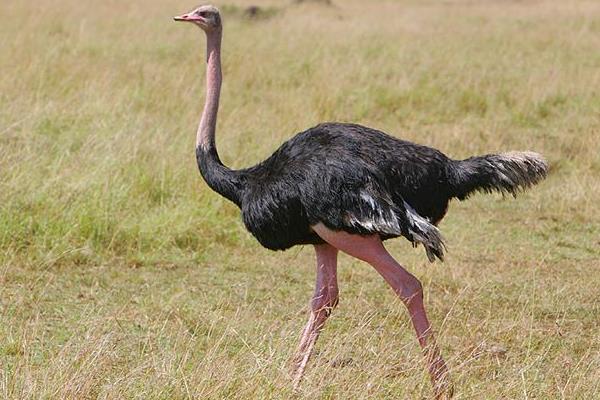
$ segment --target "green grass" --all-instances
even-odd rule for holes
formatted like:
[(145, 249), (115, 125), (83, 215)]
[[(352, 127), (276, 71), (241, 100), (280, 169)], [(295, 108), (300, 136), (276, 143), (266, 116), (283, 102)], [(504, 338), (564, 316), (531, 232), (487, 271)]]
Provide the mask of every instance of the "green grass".
[[(195, 126), (203, 103), (204, 37), (196, 28), (172, 23), (170, 17), (194, 6), (185, 2), (132, 1), (85, 4), (71, 0), (38, 3), (8, 2), (0, 3), (0, 353), (0, 397), (12, 399), (125, 398), (163, 399), (284, 398), (292, 397), (288, 367), (307, 313), (314, 277), (312, 248), (297, 248), (281, 254), (263, 250), (244, 229), (237, 209), (207, 189), (196, 169), (193, 147)], [(258, 162), (296, 132), (324, 120), (352, 121), (376, 127), (397, 136), (436, 147), (455, 158), (495, 151), (527, 149), (544, 153), (552, 166), (549, 179), (516, 199), (479, 195), (463, 203), (454, 203), (441, 226), (450, 246), (446, 263), (427, 264), (425, 255), (402, 239), (388, 243), (393, 254), (423, 281), (432, 321), (455, 381), (457, 399), (591, 399), (600, 395), (600, 249), (600, 5), (592, 1), (532, 2), (336, 1), (334, 8), (311, 2), (293, 7), (290, 2), (252, 1), (268, 9), (264, 17), (252, 21), (241, 12), (251, 2), (225, 2), (224, 83), (217, 141), (225, 164), (239, 168)], [(299, 398), (313, 399), (394, 398), (427, 398), (432, 394), (419, 350), (403, 306), (370, 267), (342, 255), (340, 262), (341, 301), (318, 343)]]

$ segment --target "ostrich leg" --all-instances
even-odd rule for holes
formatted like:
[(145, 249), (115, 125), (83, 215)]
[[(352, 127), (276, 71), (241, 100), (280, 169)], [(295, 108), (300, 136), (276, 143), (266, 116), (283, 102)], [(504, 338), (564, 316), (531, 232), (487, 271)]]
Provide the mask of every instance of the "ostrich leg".
[(315, 292), (311, 302), (311, 313), (308, 321), (303, 331), (299, 347), (293, 361), (293, 389), (297, 389), (302, 379), (305, 368), (308, 362), (317, 339), (327, 319), (338, 302), (337, 271), (337, 254), (338, 250), (328, 244), (315, 245), (316, 256), (317, 260), (317, 275)]
[(401, 299), (408, 309), (411, 321), (416, 331), (418, 341), (423, 350), (437, 400), (445, 395), (452, 396), (452, 388), (449, 378), (447, 368), (436, 343), (424, 308), (422, 286), (418, 279), (405, 270), (387, 251), (378, 236), (366, 236), (354, 235), (341, 231), (333, 231), (321, 224), (317, 224), (312, 228), (321, 238), (336, 248), (354, 257), (367, 262), (373, 266), (392, 288)]

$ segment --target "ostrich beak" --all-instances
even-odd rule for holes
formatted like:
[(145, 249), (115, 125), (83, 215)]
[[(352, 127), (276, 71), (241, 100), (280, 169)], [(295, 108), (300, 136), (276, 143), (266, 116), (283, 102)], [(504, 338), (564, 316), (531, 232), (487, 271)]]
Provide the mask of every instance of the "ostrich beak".
[(174, 19), (176, 21), (204, 21), (202, 20), (204, 19), (199, 16), (194, 14), (194, 12), (190, 12), (190, 13), (183, 14), (179, 16), (175, 16)]

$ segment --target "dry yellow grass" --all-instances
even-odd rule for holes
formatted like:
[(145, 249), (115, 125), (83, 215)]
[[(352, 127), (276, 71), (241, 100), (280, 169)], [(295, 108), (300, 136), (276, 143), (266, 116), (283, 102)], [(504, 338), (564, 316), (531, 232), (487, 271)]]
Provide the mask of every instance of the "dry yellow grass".
[[(180, 1), (85, 2), (40, 0), (35, 3), (0, 2), (0, 357), (0, 397), (11, 399), (158, 399), (289, 398), (291, 394), (287, 368), (304, 320), (313, 283), (313, 253), (308, 247), (275, 254), (261, 248), (243, 228), (235, 208), (208, 190), (197, 174), (193, 152), (194, 129), (202, 103), (204, 37), (198, 30), (172, 23), (170, 17), (196, 5)], [(424, 282), (427, 305), (454, 378), (457, 399), (592, 399), (600, 396), (600, 206), (600, 3), (593, 1), (336, 1), (333, 8), (313, 2), (293, 6), (288, 1), (252, 1), (269, 9), (265, 18), (253, 21), (241, 17), (246, 1), (218, 2), (224, 10), (224, 86), (217, 141), (226, 164), (239, 168), (262, 160), (291, 134), (324, 120), (354, 121), (437, 148), (456, 158), (493, 151), (528, 149), (545, 153), (552, 167), (549, 179), (516, 200), (481, 195), (453, 205), (441, 227), (450, 244), (447, 262), (429, 265), (420, 249), (414, 250), (402, 239), (390, 243), (391, 252)], [(432, 393), (405, 310), (372, 269), (349, 258), (340, 257), (341, 301), (317, 346), (299, 398), (342, 399), (428, 398)]]

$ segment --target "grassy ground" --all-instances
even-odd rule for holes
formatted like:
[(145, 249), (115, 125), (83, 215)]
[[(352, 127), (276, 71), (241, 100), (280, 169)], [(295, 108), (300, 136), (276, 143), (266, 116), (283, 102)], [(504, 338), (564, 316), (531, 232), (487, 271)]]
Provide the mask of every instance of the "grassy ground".
[[(170, 16), (191, 8), (191, 2), (41, 0), (31, 4), (16, 1), (0, 2), (0, 338), (0, 397), (11, 399), (159, 399), (290, 398), (288, 365), (305, 320), (314, 277), (312, 248), (297, 248), (281, 254), (264, 251), (243, 228), (237, 209), (208, 190), (196, 171), (193, 148), (195, 127), (202, 104), (204, 36), (196, 28), (172, 23)], [(431, 317), (456, 382), (456, 399), (592, 399), (600, 395), (600, 143), (600, 4), (593, 1), (337, 1), (334, 8), (315, 3), (292, 6), (290, 2), (252, 2), (270, 8), (264, 19), (243, 19), (241, 10), (251, 2), (225, 1), (224, 86), (218, 136), (222, 156), (227, 165), (240, 168), (261, 160), (295, 132), (324, 120), (355, 121), (440, 149), (455, 158), (498, 150), (531, 149), (545, 154), (552, 165), (549, 179), (516, 200), (479, 195), (463, 203), (454, 203), (441, 227), (450, 244), (447, 262), (428, 265), (422, 249), (412, 249), (404, 239), (388, 243), (392, 253), (423, 281)], [(371, 268), (342, 255), (340, 271), (341, 302), (317, 346), (299, 399), (393, 398), (428, 398), (431, 392), (415, 338), (402, 305)]]

